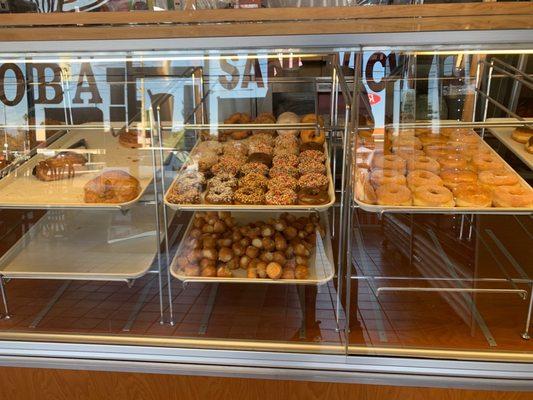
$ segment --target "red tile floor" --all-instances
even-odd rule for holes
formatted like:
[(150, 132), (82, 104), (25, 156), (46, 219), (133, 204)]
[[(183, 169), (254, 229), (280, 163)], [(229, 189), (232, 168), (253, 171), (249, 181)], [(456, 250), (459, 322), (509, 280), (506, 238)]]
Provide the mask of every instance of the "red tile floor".
[[(301, 332), (303, 313), (297, 288), (293, 286), (219, 284), (217, 288), (211, 284), (189, 284), (185, 287), (178, 281), (172, 280), (173, 303), (175, 325), (161, 324), (157, 275), (151, 274), (135, 281), (132, 288), (121, 282), (70, 281), (65, 289), (63, 281), (39, 280), (11, 280), (6, 285), (12, 319), (0, 321), (0, 337), (2, 331), (15, 332), (101, 334), (147, 336), (154, 337), (227, 339), (300, 343), (319, 343), (343, 347), (343, 333), (339, 332), (335, 315), (336, 288), (333, 281), (321, 288), (309, 287), (305, 289), (305, 330)], [(515, 294), (479, 294), (474, 296), (449, 293), (423, 292), (389, 292), (377, 294), (380, 286), (414, 286), (431, 287), (429, 283), (412, 280), (400, 281), (353, 279), (351, 285), (352, 298), (350, 342), (351, 346), (390, 346), (406, 348), (432, 348), (467, 350), (532, 352), (532, 342), (521, 339), (528, 302)], [(371, 219), (361, 227), (363, 247), (354, 246), (354, 254), (358, 262), (359, 274), (368, 276), (427, 277), (427, 268), (434, 267), (434, 260), (421, 258), (417, 264), (409, 265), (407, 258), (400, 253), (401, 244), (383, 245), (383, 222)], [(463, 247), (468, 250), (449, 254), (458, 266), (457, 273), (473, 276), (502, 276), (495, 263), (484, 259), (487, 255), (475, 246), (473, 240)], [(509, 221), (476, 221), (478, 229), (493, 229), (526, 271), (531, 272), (531, 239), (507, 237), (509, 229), (520, 233), (520, 226), (502, 230), (501, 224), (507, 225)], [(65, 290), (47, 313), (42, 312), (61, 288)], [(480, 288), (511, 287), (507, 284), (476, 283)], [(497, 254), (500, 263), (511, 271), (508, 259)], [(531, 218), (519, 222), (533, 233)], [(425, 220), (420, 220), (421, 231), (427, 228)], [(168, 312), (165, 289), (165, 319)], [(446, 238), (439, 236), (446, 250)], [(440, 236), (439, 225), (432, 225)]]

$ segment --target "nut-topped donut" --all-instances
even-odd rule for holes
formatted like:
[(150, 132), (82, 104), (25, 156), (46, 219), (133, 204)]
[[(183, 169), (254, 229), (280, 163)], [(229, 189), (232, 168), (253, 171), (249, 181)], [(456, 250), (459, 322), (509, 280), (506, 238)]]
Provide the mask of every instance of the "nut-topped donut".
[(244, 205), (259, 205), (264, 204), (264, 192), (260, 188), (247, 186), (246, 187), (242, 187), (238, 189), (234, 192), (234, 200), (235, 204)]
[(257, 173), (252, 172), (239, 179), (239, 187), (249, 187), (258, 188), (264, 190), (265, 190), (267, 186), (268, 180), (264, 175)]
[(297, 203), (298, 198), (296, 192), (290, 189), (276, 189), (270, 190), (265, 194), (265, 203), (268, 205), (293, 205)]

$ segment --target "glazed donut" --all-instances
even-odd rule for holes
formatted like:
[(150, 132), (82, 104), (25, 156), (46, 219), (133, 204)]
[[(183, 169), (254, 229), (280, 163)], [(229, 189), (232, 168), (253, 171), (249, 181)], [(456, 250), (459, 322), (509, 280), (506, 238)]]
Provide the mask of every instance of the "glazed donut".
[(405, 176), (396, 170), (373, 170), (370, 174), (370, 181), (374, 187), (378, 187), (384, 184), (395, 183), (395, 184), (404, 185), (406, 184), (406, 180)]
[(493, 193), (493, 207), (522, 207), (529, 208), (533, 207), (533, 191), (531, 188), (527, 188), (520, 186), (500, 186), (496, 187)]
[(380, 169), (390, 169), (397, 170), (404, 175), (406, 168), (406, 161), (402, 158), (396, 155), (378, 155), (374, 154), (372, 161), (373, 168)]
[(531, 137), (530, 137), (528, 141), (525, 145), (525, 149), (528, 153), (533, 154), (533, 136)]
[(455, 170), (445, 170), (440, 173), (440, 176), (443, 182), (443, 185), (450, 189), (457, 187), (460, 183), (473, 183), (477, 182), (477, 175), (475, 172), (468, 170)]
[(437, 159), (438, 163), (443, 170), (456, 169), (468, 169), (468, 162), (466, 158), (462, 157), (458, 154), (447, 154)]
[(455, 204), (453, 199), (453, 195), (451, 191), (443, 186), (437, 185), (424, 185), (416, 188), (413, 193), (413, 204), (418, 206), (435, 207), (453, 207)]
[(485, 171), (481, 171), (478, 175), (479, 182), (486, 185), (493, 186), (513, 186), (519, 183), (518, 177), (515, 173), (502, 169), (503, 170)]
[(234, 196), (234, 200), (235, 204), (242, 205), (258, 205), (264, 203), (264, 193), (261, 189), (247, 186), (248, 187), (243, 187), (235, 191)]
[(297, 203), (298, 199), (297, 193), (290, 189), (277, 189), (275, 190), (270, 190), (266, 193), (265, 198), (265, 203), (268, 205), (293, 205)]
[(474, 131), (466, 130), (459, 130), (457, 131), (452, 133), (449, 137), (449, 141), (452, 142), (466, 143), (471, 144), (475, 144), (479, 143), (481, 139), (480, 138), (478, 134)]
[(397, 136), (399, 137), (394, 137), (392, 143), (393, 151), (394, 149), (407, 148), (420, 149), (422, 148), (422, 144), (420, 139), (414, 136)]
[(440, 128), (439, 133), (442, 136), (450, 138), (453, 135), (460, 135), (466, 133), (471, 132), (471, 130), (467, 128), (462, 128), (446, 127), (442, 127), (444, 128)]
[(424, 146), (424, 151), (427, 156), (432, 157), (436, 159), (447, 156), (447, 155), (452, 154), (452, 149), (451, 147), (447, 145), (437, 144), (434, 144), (430, 145)]
[(515, 128), (511, 136), (512, 139), (520, 143), (524, 143), (525, 144), (532, 136), (533, 138), (533, 129), (525, 126), (523, 127), (519, 127)]
[(434, 173), (438, 173), (440, 169), (440, 165), (435, 159), (425, 156), (420, 156), (407, 160), (408, 171), (421, 170), (426, 170)]
[(477, 170), (479, 171), (496, 170), (500, 170), (504, 168), (503, 164), (497, 157), (492, 154), (482, 154), (478, 155), (474, 155), (472, 159), (472, 163)]
[[(284, 112), (278, 116), (278, 118), (276, 122), (278, 124), (296, 124), (300, 122), (300, 118), (295, 113), (289, 112)], [(286, 135), (290, 135), (297, 136), (299, 132), (296, 128), (291, 130), (277, 130), (278, 134), (283, 136)]]
[(323, 129), (324, 123), (322, 116), (318, 116), (318, 117), (314, 114), (307, 114), (302, 118), (301, 123), (313, 123), (318, 125), (318, 128), (306, 130), (302, 130), (300, 133), (300, 137), (303, 143), (314, 142), (319, 144), (323, 144), (326, 138), (325, 135), (325, 130)]
[(416, 149), (410, 148), (399, 148), (394, 151), (394, 154), (402, 158), (402, 159), (407, 160), (415, 157), (424, 156), (425, 154), (423, 150)]
[(391, 183), (380, 186), (376, 191), (377, 199), (377, 203), (381, 205), (410, 206), (412, 204), (411, 191), (405, 186)]
[(458, 185), (453, 191), (455, 198), (455, 202), (457, 207), (490, 207), (492, 203), (492, 195), (491, 190), (487, 187), (483, 185), (476, 183), (464, 183)]
[(407, 179), (407, 186), (412, 190), (413, 190), (420, 186), (433, 185), (442, 185), (442, 179), (437, 175), (429, 171), (425, 170), (415, 170), (408, 173)]
[(447, 143), (448, 139), (445, 137), (438, 134), (427, 134), (429, 135), (424, 135), (419, 137), (420, 141), (421, 142), (423, 146), (439, 145), (443, 145)]
[(469, 160), (471, 160), (473, 156), (477, 155), (486, 154), (492, 154), (491, 150), (487, 146), (480, 144), (455, 143), (454, 143), (450, 145), (450, 153), (452, 154), (459, 155)]
[[(244, 113), (235, 113), (225, 120), (224, 119), (224, 124), (251, 124), (251, 119), (249, 115)], [(239, 130), (231, 131), (231, 130), (226, 132), (226, 135), (230, 135), (233, 139), (238, 140), (244, 139), (250, 135), (250, 131), (245, 131)]]

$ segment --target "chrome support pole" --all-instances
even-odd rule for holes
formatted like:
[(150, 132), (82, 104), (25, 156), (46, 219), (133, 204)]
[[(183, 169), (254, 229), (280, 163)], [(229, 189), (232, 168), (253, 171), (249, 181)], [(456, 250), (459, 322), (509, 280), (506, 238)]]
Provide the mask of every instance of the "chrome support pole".
[(343, 160), (343, 169), (345, 172), (345, 177), (344, 188), (349, 188), (348, 192), (344, 197), (344, 213), (342, 217), (345, 223), (346, 239), (345, 244), (346, 252), (342, 253), (346, 257), (344, 260), (346, 267), (346, 274), (345, 278), (346, 290), (345, 319), (345, 333), (346, 353), (348, 353), (349, 346), (350, 324), (351, 296), (352, 252), (351, 239), (353, 216), (354, 209), (351, 207), (352, 201), (353, 191), (351, 183), (352, 179), (351, 175), (352, 169), (353, 140), (357, 140), (358, 131), (360, 91), (360, 81), (362, 73), (362, 53), (358, 51), (355, 55), (355, 71), (352, 101), (349, 109), (347, 104), (346, 112), (351, 111), (351, 118), (348, 123), (350, 128), (347, 131), (346, 146), (343, 150), (347, 153)]
[(9, 311), (7, 297), (5, 292), (4, 281), (4, 277), (2, 276), (0, 276), (0, 290), (4, 307), (4, 311), (5, 313), (3, 318), (7, 320), (11, 318)]
[[(165, 246), (166, 271), (167, 279), (167, 291), (169, 306), (169, 323), (172, 327), (174, 325), (173, 302), (170, 269), (170, 256), (168, 234), (168, 224), (167, 207), (163, 200), (161, 202), (163, 213), (163, 226)], [(166, 192), (165, 177), (165, 159), (163, 151), (163, 143), (160, 114), (160, 105), (157, 105), (156, 112), (157, 110), (157, 134), (159, 142), (159, 152), (161, 168), (161, 187), (163, 195), (164, 196)], [(156, 198), (156, 204), (158, 201)], [(158, 207), (157, 203), (155, 207)]]
[(531, 321), (531, 317), (533, 308), (533, 283), (530, 288), (530, 292), (529, 296), (530, 296), (529, 302), (528, 311), (526, 319), (525, 332), (521, 335), (523, 339), (528, 340), (530, 339), (529, 330)]
[[(161, 225), (159, 205), (159, 195), (157, 181), (157, 169), (155, 144), (154, 133), (154, 129), (150, 129), (151, 146), (153, 174), (153, 184), (154, 194), (156, 202), (155, 206), (156, 222), (156, 239), (157, 254), (158, 276), (159, 291), (160, 313), (160, 325), (164, 324), (164, 317), (163, 294), (162, 271), (161, 239)], [(154, 122), (153, 108), (149, 108), (150, 120), (152, 125)]]
[[(489, 65), (489, 69), (487, 79), (487, 89), (486, 91), (487, 95), (485, 98), (483, 113), (482, 121), (485, 122), (487, 118), (488, 106), (490, 95), (490, 91), (492, 79), (493, 69), (493, 61), (491, 61)], [(485, 132), (485, 128), (482, 128), (481, 134), (481, 138), (484, 139)], [(482, 94), (483, 92), (476, 90), (476, 92)]]

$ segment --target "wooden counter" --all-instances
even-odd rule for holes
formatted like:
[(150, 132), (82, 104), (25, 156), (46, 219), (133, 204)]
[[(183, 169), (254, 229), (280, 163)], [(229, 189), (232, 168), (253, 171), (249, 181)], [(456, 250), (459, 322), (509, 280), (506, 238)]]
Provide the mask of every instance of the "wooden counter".
[(147, 39), (191, 37), (255, 36), (278, 35), (380, 33), (395, 32), (495, 30), (533, 29), (533, 2), (503, 3), (482, 3), (383, 6), (328, 8), (308, 8), (217, 10), (146, 12), (59, 13), (53, 14), (0, 14), (1, 41), (46, 40)]

